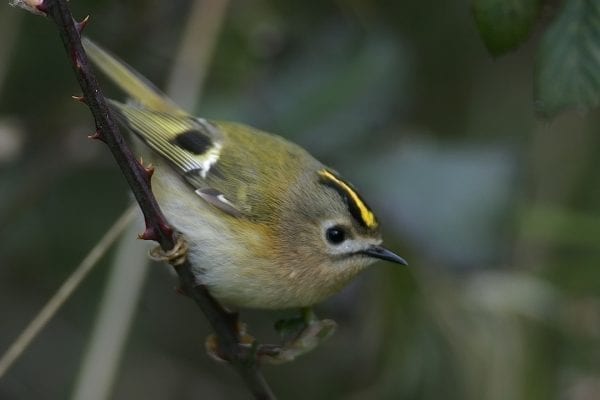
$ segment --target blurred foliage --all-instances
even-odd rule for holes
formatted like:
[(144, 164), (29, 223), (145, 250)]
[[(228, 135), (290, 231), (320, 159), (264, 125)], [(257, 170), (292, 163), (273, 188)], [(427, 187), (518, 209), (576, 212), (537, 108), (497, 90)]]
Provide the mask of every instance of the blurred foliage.
[[(320, 316), (335, 319), (341, 329), (323, 347), (289, 365), (265, 369), (267, 377), (282, 399), (471, 399), (476, 400), (535, 399), (588, 400), (600, 398), (600, 113), (592, 108), (598, 101), (599, 4), (594, 0), (547, 1), (537, 13), (537, 1), (405, 2), (347, 0), (312, 2), (249, 0), (230, 3), (209, 72), (203, 97), (196, 115), (245, 122), (294, 140), (350, 179), (379, 214), (387, 244), (411, 262), (407, 270), (379, 264), (317, 310)], [(4, 350), (128, 203), (128, 190), (106, 150), (85, 138), (94, 127), (87, 110), (69, 98), (79, 91), (54, 27), (45, 20), (7, 7), (0, 8), (0, 233), (0, 348)], [(173, 293), (174, 280), (163, 267), (152, 266), (112, 392), (114, 399), (242, 399), (248, 396), (233, 372), (208, 360), (201, 347), (209, 329), (192, 302)], [(108, 257), (0, 383), (0, 399), (61, 399), (70, 397), (92, 327), (110, 261)], [(189, 15), (189, 1), (82, 1), (70, 4), (76, 16), (93, 15), (87, 34), (163, 87)], [(255, 337), (274, 339), (273, 323), (289, 313), (242, 312)], [(493, 60), (478, 36), (483, 24), (486, 45), (496, 52), (511, 48), (514, 52)], [(535, 120), (536, 109), (554, 117), (552, 123)], [(108, 85), (106, 93), (119, 97)]]
[(600, 2), (592, 0), (586, 1), (567, 1), (562, 12), (546, 33), (540, 46), (536, 80), (536, 99), (541, 112), (548, 115), (554, 115), (558, 112), (568, 107), (575, 107), (583, 110), (600, 105)]
[[(541, 41), (535, 73), (535, 98), (537, 111), (543, 116), (553, 117), (565, 109), (572, 108), (584, 110), (597, 106), (600, 102), (600, 15), (600, 3), (596, 0), (570, 0), (564, 2), (562, 9), (544, 33)], [(473, 0), (473, 12), (478, 28), (486, 46), (493, 55), (500, 55), (517, 47), (526, 39), (533, 27), (539, 14), (543, 0)]]
[(474, 17), (483, 39), (486, 46), (493, 55), (500, 55), (518, 46), (527, 38), (535, 23), (541, 7), (541, 0), (473, 0), (473, 11)]

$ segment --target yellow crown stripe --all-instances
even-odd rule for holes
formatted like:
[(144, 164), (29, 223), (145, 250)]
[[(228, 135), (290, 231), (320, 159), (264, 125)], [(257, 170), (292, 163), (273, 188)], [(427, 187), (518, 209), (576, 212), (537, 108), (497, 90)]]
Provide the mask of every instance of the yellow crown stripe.
[(358, 208), (363, 223), (369, 228), (375, 228), (378, 224), (373, 213), (365, 203), (351, 186), (329, 171), (324, 169), (318, 172), (320, 176), (332, 182), (336, 185), (346, 194), (349, 201), (352, 201), (354, 205)]

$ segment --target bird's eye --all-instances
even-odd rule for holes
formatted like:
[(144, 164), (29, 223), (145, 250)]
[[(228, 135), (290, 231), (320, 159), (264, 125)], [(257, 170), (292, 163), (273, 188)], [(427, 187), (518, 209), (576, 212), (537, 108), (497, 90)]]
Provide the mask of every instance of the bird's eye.
[(328, 228), (326, 232), (326, 237), (328, 241), (332, 244), (336, 245), (342, 243), (346, 238), (346, 233), (343, 228), (339, 227), (340, 226), (336, 226), (334, 227)]

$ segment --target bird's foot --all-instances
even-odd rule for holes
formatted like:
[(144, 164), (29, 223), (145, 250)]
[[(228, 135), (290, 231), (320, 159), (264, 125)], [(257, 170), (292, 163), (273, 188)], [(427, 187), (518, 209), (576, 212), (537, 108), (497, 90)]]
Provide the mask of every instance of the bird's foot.
[[(318, 320), (311, 309), (303, 309), (301, 316), (278, 321), (275, 326), (282, 338), (282, 344), (275, 345), (271, 344), (258, 344), (254, 337), (247, 333), (246, 325), (238, 322), (237, 329), (239, 350), (245, 359), (272, 364), (281, 364), (295, 360), (296, 358), (313, 350), (332, 335), (337, 327), (335, 321), (327, 319)], [(221, 362), (226, 362), (230, 361), (228, 357), (224, 355), (219, 345), (218, 337), (213, 334), (208, 336), (205, 344), (206, 350), (210, 357)]]
[(187, 257), (188, 246), (185, 240), (182, 235), (176, 235), (176, 242), (173, 248), (168, 251), (164, 251), (159, 245), (150, 250), (149, 254), (150, 258), (156, 261), (165, 261), (174, 266), (178, 266), (184, 263)]
[[(228, 356), (224, 354), (220, 346), (218, 335), (212, 334), (207, 337), (205, 344), (205, 349), (210, 357), (219, 362), (227, 362), (231, 361)], [(247, 333), (247, 325), (238, 321), (237, 326), (238, 345), (244, 353), (248, 353), (252, 349), (256, 347), (256, 341), (254, 337)]]
[(275, 326), (276, 330), (279, 332), (283, 339), (283, 345), (264, 345), (258, 346), (257, 353), (260, 360), (272, 364), (280, 364), (292, 361), (296, 358), (313, 350), (323, 342), (334, 334), (337, 327), (335, 321), (328, 319), (318, 320), (312, 310), (307, 308), (302, 310), (302, 314), (297, 317), (278, 321)]

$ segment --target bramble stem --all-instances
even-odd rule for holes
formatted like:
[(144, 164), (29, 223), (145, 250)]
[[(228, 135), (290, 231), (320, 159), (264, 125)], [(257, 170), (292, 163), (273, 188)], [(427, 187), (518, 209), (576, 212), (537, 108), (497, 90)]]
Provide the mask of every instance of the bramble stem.
[[(95, 77), (81, 43), (80, 32), (86, 23), (76, 23), (65, 0), (43, 0), (36, 8), (53, 20), (57, 27), (82, 91), (83, 100), (90, 110), (95, 120), (96, 133), (91, 136), (106, 143), (127, 181), (143, 213), (146, 224), (146, 230), (142, 236), (146, 239), (156, 240), (165, 252), (173, 248), (176, 242), (173, 230), (165, 219), (151, 190), (150, 183), (151, 173), (136, 160), (119, 131)], [(275, 397), (259, 369), (256, 359), (240, 346), (237, 328), (237, 319), (235, 315), (228, 312), (213, 298), (205, 287), (197, 284), (188, 260), (175, 268), (184, 292), (195, 301), (205, 315), (219, 339), (220, 351), (232, 364), (256, 399), (274, 399)]]

